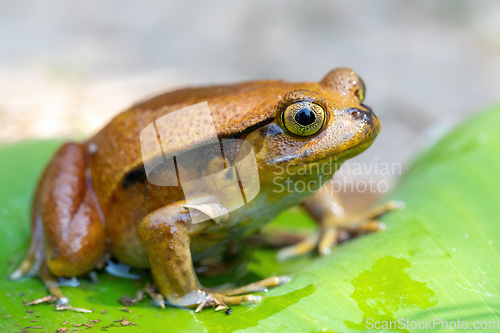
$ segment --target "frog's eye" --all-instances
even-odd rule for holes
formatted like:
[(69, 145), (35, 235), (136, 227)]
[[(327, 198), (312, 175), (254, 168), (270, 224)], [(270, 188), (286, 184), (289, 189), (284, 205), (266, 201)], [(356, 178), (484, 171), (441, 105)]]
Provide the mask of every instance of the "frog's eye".
[(308, 101), (300, 101), (288, 105), (283, 111), (281, 115), (281, 120), (285, 128), (291, 133), (298, 136), (310, 136), (319, 132), (323, 127), (326, 121), (326, 112), (323, 107), (315, 103)]
[(363, 102), (366, 95), (366, 90), (364, 82), (361, 78), (361, 77), (358, 76), (357, 81), (358, 79), (358, 85), (355, 90), (354, 93), (361, 103)]

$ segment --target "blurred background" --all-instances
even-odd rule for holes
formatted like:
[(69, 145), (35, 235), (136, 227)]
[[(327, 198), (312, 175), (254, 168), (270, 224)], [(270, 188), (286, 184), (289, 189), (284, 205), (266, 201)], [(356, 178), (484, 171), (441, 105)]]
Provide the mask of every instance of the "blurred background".
[[(363, 77), (367, 87), (367, 102), (382, 120), (383, 129), (372, 148), (357, 158), (358, 162), (398, 164), (404, 170), (418, 152), (431, 144), (466, 116), (500, 100), (500, 2), (493, 0), (401, 1), (391, 0), (295, 1), (128, 1), (48, 0), (36, 1), (0, 1), (0, 142), (5, 143), (37, 138), (63, 138), (82, 139), (94, 133), (119, 112), (135, 102), (165, 91), (188, 85), (203, 85), (259, 79), (280, 79), (296, 81), (318, 81), (331, 69), (340, 66), (352, 67)], [(392, 187), (399, 174), (381, 174), (373, 171), (352, 177), (384, 179)]]

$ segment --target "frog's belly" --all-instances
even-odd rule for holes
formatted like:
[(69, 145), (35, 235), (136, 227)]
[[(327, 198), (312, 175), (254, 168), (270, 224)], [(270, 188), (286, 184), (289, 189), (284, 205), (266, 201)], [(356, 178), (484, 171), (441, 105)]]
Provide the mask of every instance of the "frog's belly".
[(149, 261), (144, 247), (139, 237), (138, 228), (144, 217), (160, 208), (183, 199), (183, 193), (181, 188), (165, 187), (157, 187), (146, 182), (141, 184), (137, 184), (128, 188), (116, 191), (108, 202), (101, 204), (105, 220), (108, 239), (111, 246), (111, 254), (122, 262), (133, 267), (144, 268), (149, 267)]

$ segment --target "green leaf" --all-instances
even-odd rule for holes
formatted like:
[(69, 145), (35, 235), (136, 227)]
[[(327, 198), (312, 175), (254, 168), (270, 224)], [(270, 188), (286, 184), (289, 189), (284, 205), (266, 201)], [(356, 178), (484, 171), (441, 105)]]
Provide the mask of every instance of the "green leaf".
[[(235, 330), (258, 331), (344, 332), (370, 329), (366, 322), (399, 320), (403, 322), (442, 319), (452, 325), (458, 320), (467, 322), (470, 332), (475, 321), (500, 321), (500, 226), (498, 218), (500, 178), (500, 107), (494, 107), (467, 121), (418, 159), (390, 198), (406, 201), (407, 209), (386, 215), (387, 230), (348, 242), (338, 247), (327, 257), (308, 256), (277, 264), (274, 250), (261, 249), (248, 251), (246, 264), (224, 277), (202, 280), (207, 284), (260, 279), (273, 274), (291, 274), (292, 282), (269, 291), (259, 305), (235, 306), (231, 316), (208, 309), (196, 314), (191, 310), (173, 308), (159, 309), (146, 300), (124, 312), (117, 300), (125, 294), (134, 295), (137, 288), (135, 282), (100, 273), (98, 285), (84, 279), (79, 288), (63, 287), (73, 306), (96, 310), (91, 314), (57, 311), (50, 305), (24, 306), (23, 299), (31, 300), (47, 294), (38, 278), (14, 282), (0, 279), (0, 329), (17, 330), (29, 326), (43, 326), (42, 331), (55, 331), (64, 321), (70, 321), (66, 327), (99, 319), (93, 331), (125, 316), (138, 325), (119, 328), (129, 331), (170, 331), (230, 332)], [(30, 198), (35, 183), (44, 165), (60, 142), (29, 142), (2, 147), (0, 153), (0, 273), (4, 277), (21, 261), (28, 246)], [(268, 228), (269, 232), (293, 224), (296, 231), (311, 230), (311, 222), (300, 210), (291, 210), (283, 214)], [(400, 328), (395, 331), (430, 331), (429, 327), (422, 329)], [(434, 328), (441, 329), (442, 323)]]

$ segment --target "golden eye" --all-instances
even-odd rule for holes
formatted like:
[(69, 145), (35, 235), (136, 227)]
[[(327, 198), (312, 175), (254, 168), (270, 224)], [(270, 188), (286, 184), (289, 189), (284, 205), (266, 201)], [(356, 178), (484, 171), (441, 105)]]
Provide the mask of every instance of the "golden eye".
[(355, 91), (355, 94), (361, 103), (364, 101), (366, 94), (366, 90), (364, 82), (361, 78), (361, 77), (358, 76), (358, 78), (359, 82), (358, 87)]
[(315, 103), (308, 101), (299, 101), (289, 105), (282, 111), (281, 119), (284, 126), (290, 133), (300, 136), (310, 136), (319, 132), (323, 127), (326, 122), (326, 112), (323, 107)]

